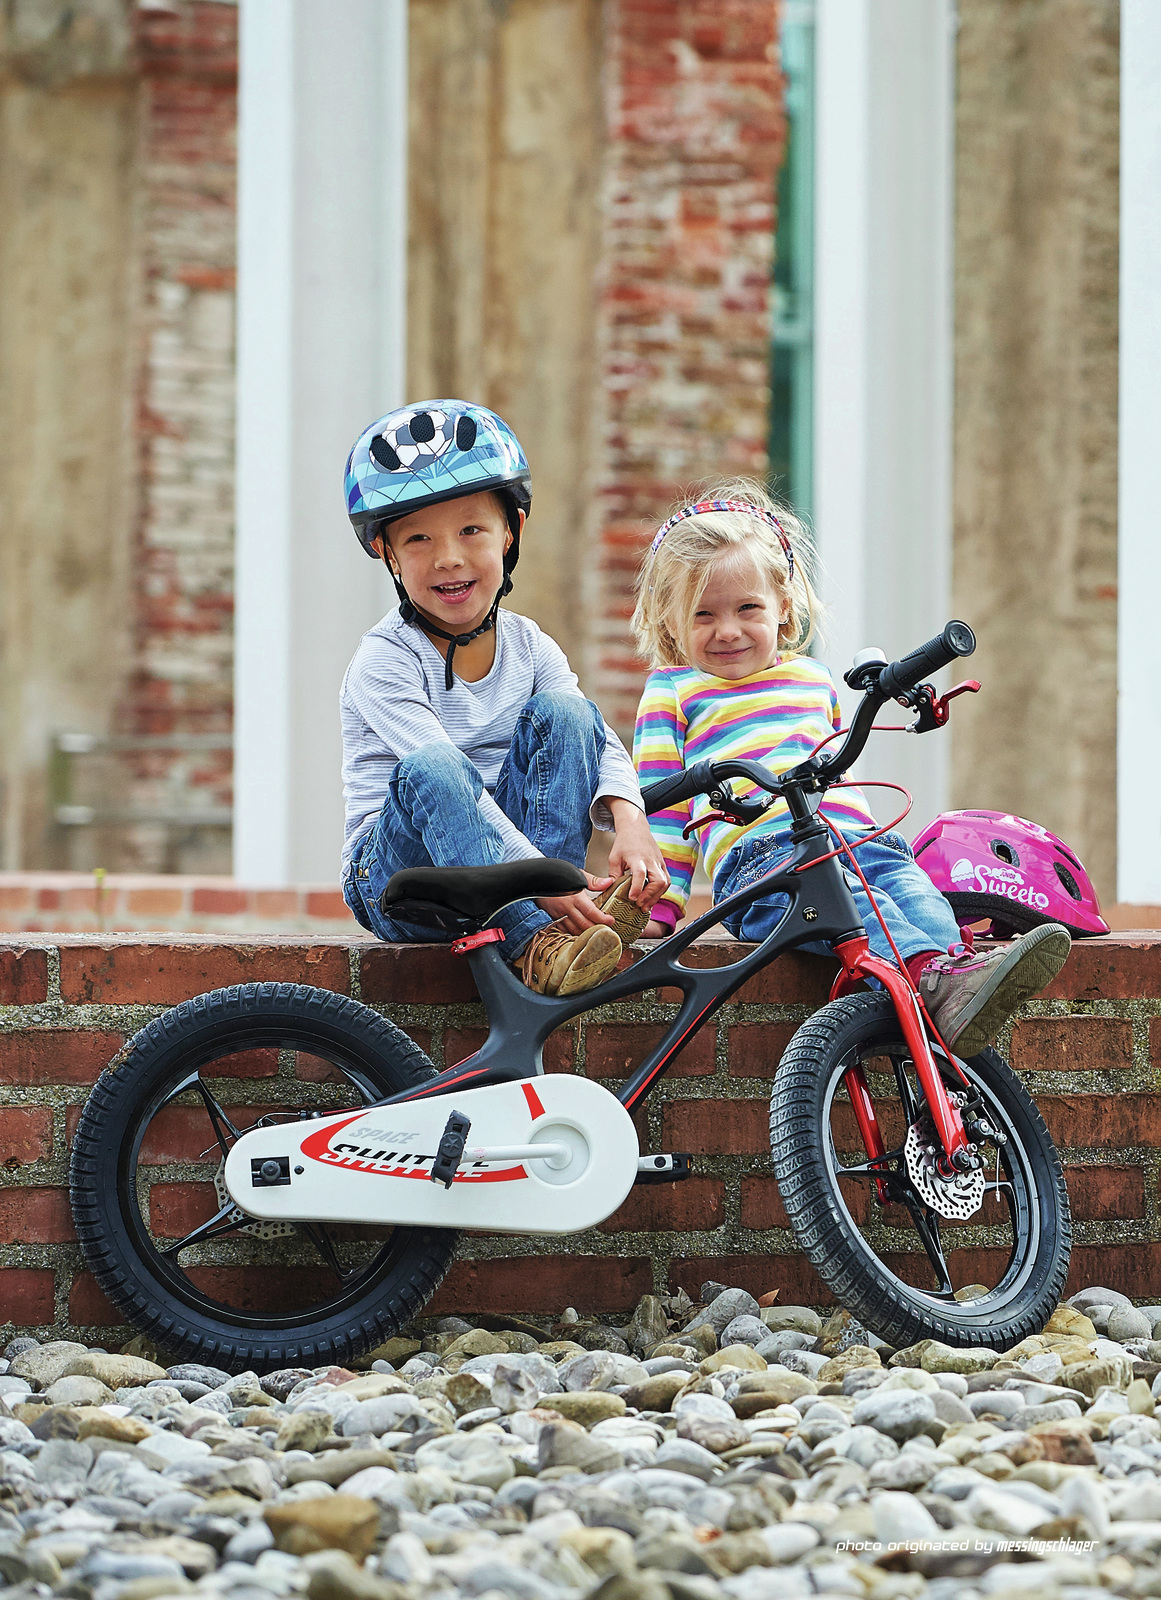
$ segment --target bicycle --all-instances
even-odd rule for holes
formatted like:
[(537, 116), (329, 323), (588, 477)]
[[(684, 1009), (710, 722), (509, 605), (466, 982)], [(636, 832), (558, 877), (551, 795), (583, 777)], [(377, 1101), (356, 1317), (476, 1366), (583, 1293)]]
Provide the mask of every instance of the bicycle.
[[(235, 1369), (346, 1360), (382, 1342), (422, 1311), (449, 1267), (459, 1229), (562, 1236), (604, 1221), (638, 1181), (677, 1179), (692, 1167), (687, 1155), (641, 1155), (631, 1114), (706, 1020), (783, 950), (825, 939), (841, 962), (828, 1002), (797, 1030), (776, 1071), (770, 1121), (774, 1171), (796, 1240), (836, 1298), (892, 1346), (932, 1337), (953, 1345), (1007, 1346), (1042, 1327), (1065, 1284), (1072, 1232), (1061, 1163), (1030, 1095), (994, 1049), (962, 1062), (942, 1046), (904, 972), (871, 954), (843, 869), (818, 803), (862, 751), (881, 706), (894, 699), (915, 711), (918, 732), (946, 722), (947, 702), (923, 679), (976, 647), (970, 628), (954, 621), (935, 639), (894, 664), (864, 651), (846, 678), (863, 696), (842, 744), (778, 776), (756, 762), (701, 763), (645, 792), (650, 812), (700, 793), (739, 822), (754, 822), (781, 795), (792, 818), (792, 856), (588, 992), (562, 999), (534, 994), (507, 965), (492, 917), (511, 900), (573, 892), (585, 886), (578, 869), (560, 860), (399, 872), (385, 889), (383, 906), (452, 934), (451, 954), (467, 958), (491, 1025), (478, 1053), (442, 1073), (398, 1027), (357, 1001), (303, 985), (254, 984), (207, 993), (149, 1022), (102, 1075), (84, 1108), (73, 1149), (69, 1190), (79, 1239), (100, 1286), (140, 1329), (168, 1351)], [(663, 1037), (616, 1094), (585, 1077), (543, 1073), (542, 1047), (554, 1029), (594, 1008), (658, 986), (679, 989), (682, 1003)], [(764, 942), (729, 966), (691, 969), (679, 960), (696, 938), (761, 895), (781, 891), (790, 898), (785, 916)], [(296, 1100), (239, 1128), (213, 1079), (262, 1070)], [(177, 1153), (179, 1179), (214, 1182), (217, 1212), (192, 1226), (156, 1169)], [(944, 1243), (944, 1227), (972, 1228), (964, 1256)], [(211, 1135), (200, 1155), (193, 1149), (203, 1120)], [(753, 785), (747, 797), (733, 794), (734, 778)], [(985, 1270), (990, 1283), (955, 1282)]]

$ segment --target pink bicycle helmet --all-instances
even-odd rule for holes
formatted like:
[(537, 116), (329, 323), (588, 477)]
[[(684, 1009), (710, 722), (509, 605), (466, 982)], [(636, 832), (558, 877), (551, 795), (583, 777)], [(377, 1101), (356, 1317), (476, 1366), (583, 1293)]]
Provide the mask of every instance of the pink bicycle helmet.
[(1010, 814), (984, 810), (944, 812), (916, 837), (912, 846), (915, 857), (947, 899), (962, 925), (991, 916), (993, 934), (1003, 938), (1049, 922), (1061, 922), (1076, 939), (1108, 933), (1094, 888), (1080, 860), (1060, 839), (1035, 823)]

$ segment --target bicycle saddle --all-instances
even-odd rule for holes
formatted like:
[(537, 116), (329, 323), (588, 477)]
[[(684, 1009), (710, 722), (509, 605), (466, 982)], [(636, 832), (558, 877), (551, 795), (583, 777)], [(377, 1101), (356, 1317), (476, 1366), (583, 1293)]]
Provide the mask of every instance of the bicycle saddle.
[(425, 906), (452, 913), (472, 922), (483, 924), (499, 909), (514, 900), (570, 894), (587, 887), (587, 880), (581, 870), (561, 859), (533, 858), (490, 866), (403, 869), (392, 876), (380, 898), (380, 909), (386, 914), (393, 908)]

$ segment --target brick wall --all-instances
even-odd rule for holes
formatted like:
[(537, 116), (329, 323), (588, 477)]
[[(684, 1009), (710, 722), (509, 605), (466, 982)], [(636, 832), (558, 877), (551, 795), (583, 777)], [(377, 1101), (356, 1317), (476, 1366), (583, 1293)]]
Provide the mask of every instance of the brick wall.
[(599, 473), (601, 530), (590, 593), (589, 687), (617, 727), (631, 730), (644, 674), (628, 631), (632, 580), (641, 553), (674, 498), (699, 478), (766, 471), (770, 290), (776, 183), (785, 137), (776, 6), (765, 0), (684, 0), (661, 6), (654, 0), (612, 0), (607, 38), (607, 147), (600, 307), (602, 368), (598, 386), (606, 420)]
[[(72, 1233), (66, 1193), (69, 1142), (89, 1087), (125, 1038), (160, 1010), (209, 988), (257, 979), (304, 981), (360, 998), (396, 1021), (441, 1064), (453, 1064), (479, 1046), (484, 1020), (468, 970), (436, 946), (383, 946), (368, 938), (228, 940), (72, 936), (0, 939), (0, 1308), (14, 1325), (44, 1333), (51, 1327), (103, 1342), (123, 1336), (119, 1318), (84, 1269)], [(771, 1172), (766, 1137), (766, 1109), (776, 1061), (795, 1027), (826, 997), (828, 963), (792, 955), (754, 979), (692, 1043), (644, 1110), (642, 1148), (694, 1152), (697, 1175), (681, 1184), (638, 1189), (604, 1225), (564, 1241), (468, 1237), (434, 1308), (447, 1310), (620, 1311), (649, 1289), (680, 1283), (693, 1290), (710, 1275), (762, 1292), (779, 1286), (784, 1301), (827, 1302), (813, 1272), (794, 1247)], [(1076, 1223), (1071, 1287), (1100, 1282), (1148, 1302), (1161, 1297), (1161, 935), (1119, 935), (1079, 945), (1049, 992), (1026, 1009), (1002, 1043), (1035, 1094), (1064, 1158)], [(579, 1071), (614, 1086), (640, 1059), (675, 1006), (654, 993), (591, 1013), (553, 1037), (546, 1055), (550, 1071)], [(269, 1062), (251, 1080), (222, 1080), (222, 1097), (242, 1106), (273, 1103), (281, 1068)], [(736, 946), (707, 943), (696, 948), (696, 959), (710, 965), (729, 959)], [(189, 1198), (175, 1186), (161, 1196), (176, 1212)], [(158, 1181), (173, 1186), (182, 1175), (158, 1168)]]
[[(228, 734), (232, 726), (233, 486), (237, 7), (205, 0), (185, 0), (171, 11), (137, 11), (136, 53), (142, 93), (138, 171), (141, 288), (136, 418), (138, 513), (132, 572), (134, 610), (131, 675), (115, 717), (115, 732), (136, 735)], [(132, 757), (127, 798), (133, 806), (155, 810), (193, 810), (231, 806), (231, 751), (153, 751)], [(204, 828), (181, 833), (164, 824), (140, 824), (119, 838), (122, 870), (228, 872), (229, 829)]]

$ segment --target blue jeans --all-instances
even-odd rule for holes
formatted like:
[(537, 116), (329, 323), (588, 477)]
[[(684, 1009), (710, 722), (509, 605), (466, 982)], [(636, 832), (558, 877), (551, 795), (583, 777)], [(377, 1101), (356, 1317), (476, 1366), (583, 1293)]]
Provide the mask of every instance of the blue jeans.
[[(426, 745), (397, 763), (378, 820), (356, 845), (343, 884), (344, 899), (359, 922), (383, 940), (393, 942), (438, 942), (452, 937), (440, 929), (383, 915), (378, 900), (394, 872), (410, 868), (490, 865), (504, 861), (504, 845), (498, 829), (479, 807), (485, 784), (474, 764), (450, 742)], [(602, 717), (592, 702), (563, 692), (535, 694), (522, 709), (494, 790), (496, 804), (541, 854), (583, 866), (591, 831), (589, 808), (597, 791), (600, 764), (607, 738)], [(505, 933), (505, 956), (515, 959), (536, 931), (551, 920), (531, 899), (512, 903), (492, 919)]]
[[(959, 924), (949, 904), (914, 858), (906, 840), (896, 833), (888, 833), (856, 850), (856, 856), (903, 960), (924, 951), (942, 951), (960, 940)], [(714, 884), (714, 899), (719, 901), (756, 881), (791, 853), (792, 842), (789, 828), (775, 833), (748, 836), (732, 848), (719, 867)], [(788, 895), (774, 892), (757, 900), (741, 914), (726, 918), (723, 925), (738, 938), (758, 943), (769, 935), (790, 905)], [(879, 921), (859, 880), (844, 860), (844, 874), (865, 927), (872, 953), (890, 960), (891, 951)], [(830, 954), (830, 946), (822, 941), (801, 946), (808, 952)], [(851, 829), (843, 835), (854, 845), (860, 834)]]

